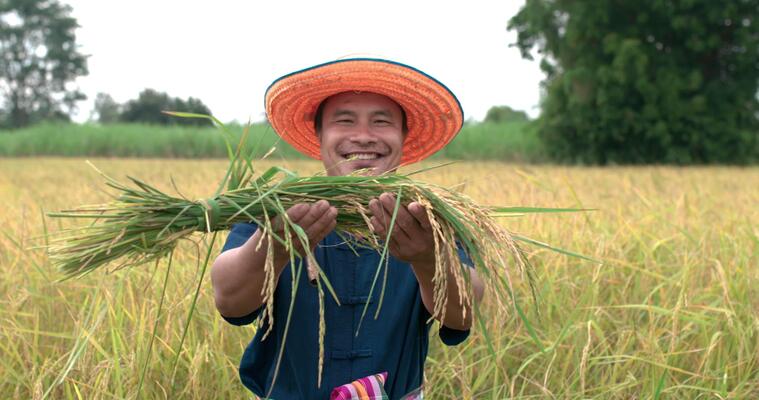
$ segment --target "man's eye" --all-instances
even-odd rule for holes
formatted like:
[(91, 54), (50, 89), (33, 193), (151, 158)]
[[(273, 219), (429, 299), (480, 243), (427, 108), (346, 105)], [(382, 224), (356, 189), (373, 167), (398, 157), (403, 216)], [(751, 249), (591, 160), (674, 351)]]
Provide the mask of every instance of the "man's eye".
[(390, 124), (390, 121), (384, 120), (375, 120), (375, 124), (383, 125), (387, 125)]

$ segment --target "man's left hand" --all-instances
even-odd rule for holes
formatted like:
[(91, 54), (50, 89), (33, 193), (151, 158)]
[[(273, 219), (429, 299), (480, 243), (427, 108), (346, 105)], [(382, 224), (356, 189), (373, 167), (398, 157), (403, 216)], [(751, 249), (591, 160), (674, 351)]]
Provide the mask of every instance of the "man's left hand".
[[(388, 246), (390, 252), (396, 259), (416, 265), (434, 265), (435, 259), (435, 251), (433, 233), (428, 217), (426, 209), (416, 201), (405, 206), (400, 203)], [(369, 208), (373, 215), (371, 222), (376, 233), (381, 238), (386, 237), (396, 203), (396, 197), (390, 193), (384, 193), (377, 199), (372, 199), (369, 203)]]

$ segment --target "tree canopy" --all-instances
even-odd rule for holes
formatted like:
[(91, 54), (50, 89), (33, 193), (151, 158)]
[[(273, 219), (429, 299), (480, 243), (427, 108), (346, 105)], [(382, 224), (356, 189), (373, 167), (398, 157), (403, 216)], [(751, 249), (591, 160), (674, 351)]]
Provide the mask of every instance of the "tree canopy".
[(124, 106), (119, 118), (123, 122), (139, 122), (164, 125), (176, 124), (187, 125), (213, 125), (208, 119), (187, 118), (178, 118), (164, 114), (162, 111), (175, 111), (211, 115), (210, 109), (200, 100), (196, 98), (190, 97), (186, 100), (179, 98), (173, 98), (166, 93), (157, 91), (153, 89), (145, 89), (139, 94), (137, 99), (128, 101)]
[(587, 1), (527, 0), (525, 6), (509, 21), (508, 28), (517, 31), (517, 46), (525, 58), (531, 59), (535, 50), (542, 55), (541, 68), (547, 74), (539, 132), (550, 154), (559, 160), (592, 163), (743, 163), (759, 160), (759, 0), (737, 0), (726, 2), (707, 0), (649, 0), (631, 1), (601, 0)]
[(508, 106), (493, 106), (488, 110), (484, 119), (484, 122), (491, 122), (496, 123), (517, 121), (524, 122), (530, 120), (526, 112), (520, 110), (516, 110)]
[(93, 109), (90, 119), (103, 124), (113, 123), (119, 120), (121, 113), (121, 105), (114, 100), (109, 94), (100, 92), (95, 97)]
[(66, 119), (74, 108), (76, 102), (86, 97), (72, 85), (75, 79), (88, 73), (85, 55), (79, 53), (76, 43), (75, 31), (78, 25), (75, 19), (70, 16), (71, 8), (54, 0), (0, 0), (0, 85), (0, 94), (2, 98), (0, 125), (13, 128), (21, 127), (41, 120), (54, 118)]

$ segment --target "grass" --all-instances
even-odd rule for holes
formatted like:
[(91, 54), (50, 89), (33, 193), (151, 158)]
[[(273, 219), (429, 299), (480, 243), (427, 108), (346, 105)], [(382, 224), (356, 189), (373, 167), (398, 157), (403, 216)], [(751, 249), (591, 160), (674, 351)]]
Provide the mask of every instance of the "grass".
[[(501, 221), (511, 230), (606, 261), (603, 267), (536, 248), (528, 248), (536, 270), (540, 317), (527, 309), (541, 343), (535, 344), (518, 316), (487, 321), (497, 356), (491, 356), (479, 330), (460, 346), (449, 348), (433, 337), (426, 370), (428, 399), (574, 398), (628, 399), (633, 398), (756, 398), (759, 394), (759, 254), (759, 168), (597, 168), (530, 166), (492, 162), (465, 162), (425, 173), (420, 179), (447, 186), (466, 181), (465, 192), (483, 204), (599, 208), (595, 213), (528, 216)], [(0, 243), (0, 388), (8, 398), (41, 398), (49, 390), (48, 398), (238, 398), (248, 396), (238, 381), (236, 365), (254, 331), (225, 325), (214, 310), (210, 283), (206, 279), (174, 373), (173, 363), (205, 253), (193, 242), (185, 242), (175, 254), (164, 302), (158, 315), (166, 262), (106, 274), (100, 272), (62, 283), (42, 251), (29, 248), (41, 244), (37, 237), (62, 227), (56, 219), (43, 224), (41, 213), (75, 205), (105, 202), (101, 178), (80, 159), (41, 158), (0, 160), (0, 200), (4, 205)], [(215, 190), (228, 161), (99, 159), (92, 162), (112, 177), (137, 176), (171, 193), (170, 174), (188, 198), (200, 198)], [(280, 159), (271, 162), (306, 175), (318, 171), (319, 163)], [(147, 354), (154, 327), (157, 333), (149, 364)], [(142, 393), (135, 393), (144, 368)]]
[[(227, 156), (223, 141), (216, 128), (208, 128), (169, 126), (156, 126), (133, 124), (96, 125), (92, 124), (42, 124), (15, 131), (0, 131), (0, 157), (51, 156), (75, 157), (80, 156), (160, 158), (223, 158)], [(498, 124), (487, 123), (479, 124), (467, 124), (449, 146), (437, 154), (436, 158), (459, 159), (480, 159), (509, 161), (543, 161), (542, 149), (531, 124), (524, 122), (509, 122)], [(250, 148), (258, 149), (257, 158), (276, 145), (278, 153), (289, 159), (304, 159), (302, 155), (277, 137), (268, 125), (257, 124), (252, 127)], [(230, 131), (241, 132), (241, 128), (231, 127)]]

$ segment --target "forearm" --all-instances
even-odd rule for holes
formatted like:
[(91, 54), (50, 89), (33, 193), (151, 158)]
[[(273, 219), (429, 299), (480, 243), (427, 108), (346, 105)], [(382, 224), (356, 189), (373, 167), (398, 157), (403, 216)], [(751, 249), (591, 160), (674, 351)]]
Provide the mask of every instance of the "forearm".
[[(216, 307), (223, 316), (230, 317), (241, 317), (249, 314), (263, 304), (264, 298), (261, 293), (265, 282), (265, 265), (267, 250), (266, 243), (262, 243), (260, 247), (256, 249), (262, 238), (261, 230), (257, 230), (246, 243), (239, 247), (226, 251), (218, 256), (213, 265), (211, 272), (211, 276)], [(286, 260), (281, 259), (275, 259), (275, 284), (286, 264)]]
[[(459, 291), (454, 275), (450, 267), (452, 263), (445, 263), (450, 266), (446, 269), (447, 277), (447, 303), (446, 303), (444, 320), (441, 320), (439, 315), (434, 317), (447, 327), (459, 330), (466, 330), (470, 328), (472, 324), (473, 314), (471, 307), (465, 304), (460, 304), (461, 297)], [(432, 280), (434, 276), (435, 268), (433, 264), (420, 263), (412, 264), (412, 268), (416, 276), (419, 283), (422, 300), (424, 305), (431, 314), (434, 315), (434, 284)], [(481, 299), (483, 292), (483, 286), (475, 269), (467, 268), (464, 270), (471, 275), (469, 276), (474, 296), (472, 303)], [(466, 317), (462, 317), (465, 313)]]

